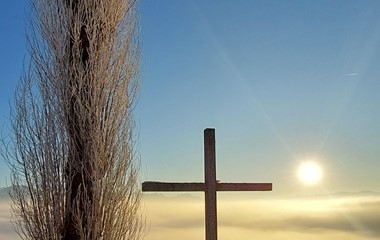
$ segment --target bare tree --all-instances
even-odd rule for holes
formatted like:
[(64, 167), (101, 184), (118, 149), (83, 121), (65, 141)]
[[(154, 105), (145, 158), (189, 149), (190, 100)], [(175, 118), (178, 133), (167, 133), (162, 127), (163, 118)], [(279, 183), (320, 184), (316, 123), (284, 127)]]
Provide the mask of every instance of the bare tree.
[(12, 196), (16, 230), (23, 239), (62, 239), (66, 240), (87, 239), (137, 239), (141, 237), (142, 221), (139, 210), (140, 194), (137, 174), (139, 165), (134, 149), (133, 121), (132, 117), (133, 101), (138, 90), (139, 49), (136, 4), (134, 0), (29, 0), (32, 11), (28, 39), (31, 65), (22, 78), (17, 91), (12, 116), (13, 137), (7, 158), (12, 170)]

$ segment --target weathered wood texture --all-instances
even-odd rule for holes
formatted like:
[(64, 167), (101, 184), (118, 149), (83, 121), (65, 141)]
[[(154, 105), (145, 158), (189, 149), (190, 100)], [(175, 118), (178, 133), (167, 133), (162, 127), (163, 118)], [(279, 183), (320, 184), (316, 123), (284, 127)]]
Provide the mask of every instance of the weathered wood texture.
[(216, 162), (215, 139), (215, 129), (204, 129), (204, 160), (205, 182), (205, 220), (206, 240), (217, 240), (217, 204), (216, 193), (217, 189), (216, 187), (217, 183), (216, 178)]
[(218, 183), (217, 186), (217, 191), (272, 191), (272, 183)]
[(147, 192), (159, 192), (178, 191), (204, 191), (204, 183), (181, 183), (161, 182), (144, 182), (142, 185), (142, 191)]

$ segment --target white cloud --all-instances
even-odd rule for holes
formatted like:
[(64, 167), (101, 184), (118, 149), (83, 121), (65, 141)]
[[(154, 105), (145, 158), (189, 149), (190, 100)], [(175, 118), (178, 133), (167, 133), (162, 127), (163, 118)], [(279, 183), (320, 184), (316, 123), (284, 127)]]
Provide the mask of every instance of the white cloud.
[[(329, 239), (334, 240), (343, 239), (347, 240), (380, 239), (380, 197), (376, 195), (371, 196), (353, 195), (343, 195), (345, 196), (322, 197), (312, 198), (256, 200), (219, 200), (218, 205), (218, 217), (219, 239), (238, 239), (242, 240), (254, 238), (272, 240), (279, 239), (283, 240), (294, 239), (302, 240), (321, 239)], [(198, 238), (204, 239), (204, 208), (203, 199), (195, 200), (188, 200), (172, 198), (152, 199), (148, 197), (145, 201), (147, 218), (150, 223), (150, 229), (146, 240), (179, 239), (184, 240)]]
[(11, 222), (11, 208), (9, 202), (4, 200), (0, 200), (0, 240), (11, 240), (20, 239), (13, 229)]

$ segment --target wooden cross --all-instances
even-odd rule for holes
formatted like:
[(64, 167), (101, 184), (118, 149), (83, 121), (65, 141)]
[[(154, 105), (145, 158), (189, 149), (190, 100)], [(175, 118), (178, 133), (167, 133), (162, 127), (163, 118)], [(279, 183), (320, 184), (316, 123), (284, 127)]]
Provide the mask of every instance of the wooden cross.
[(142, 183), (142, 191), (147, 192), (185, 191), (201, 191), (205, 192), (205, 222), (206, 240), (217, 240), (217, 212), (216, 195), (217, 191), (272, 191), (272, 183), (219, 183), (216, 179), (216, 165), (215, 142), (215, 129), (204, 129), (204, 153), (205, 183), (183, 183), (161, 182), (153, 182), (151, 181)]

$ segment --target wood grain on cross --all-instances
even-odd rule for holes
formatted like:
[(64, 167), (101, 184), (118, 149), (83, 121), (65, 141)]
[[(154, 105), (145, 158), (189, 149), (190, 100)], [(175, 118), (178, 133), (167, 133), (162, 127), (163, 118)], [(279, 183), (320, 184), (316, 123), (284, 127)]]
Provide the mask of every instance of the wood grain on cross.
[(205, 183), (183, 183), (161, 182), (144, 182), (142, 185), (142, 191), (149, 192), (185, 191), (201, 191), (205, 192), (205, 222), (206, 240), (217, 240), (217, 212), (216, 195), (217, 191), (272, 191), (272, 183), (219, 183), (216, 179), (216, 165), (215, 142), (215, 129), (205, 129), (204, 134), (204, 153)]

